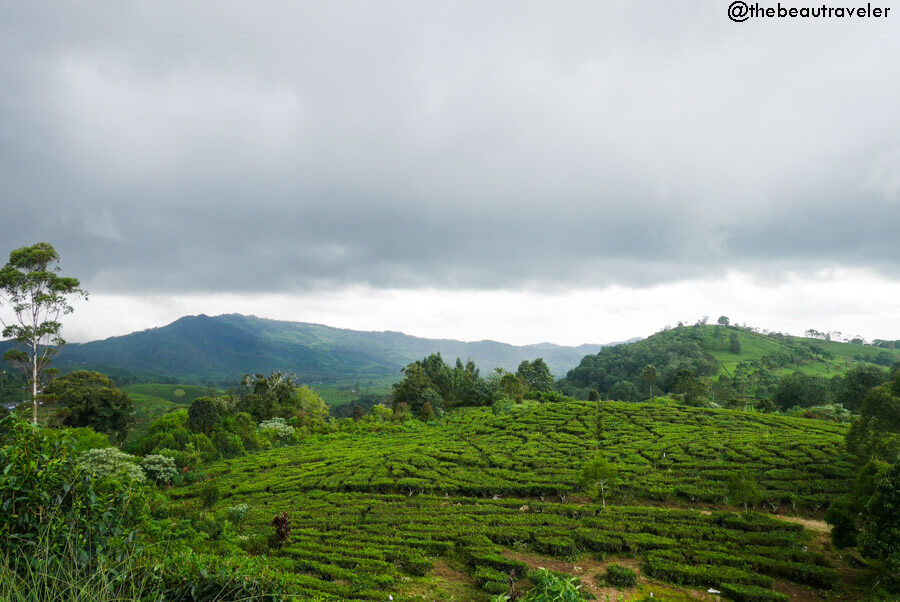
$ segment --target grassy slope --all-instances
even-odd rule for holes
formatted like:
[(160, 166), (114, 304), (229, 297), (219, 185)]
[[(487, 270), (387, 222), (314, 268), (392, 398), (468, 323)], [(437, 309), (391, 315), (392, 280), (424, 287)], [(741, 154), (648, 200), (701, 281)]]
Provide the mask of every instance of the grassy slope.
[[(279, 449), (212, 465), (207, 472), (223, 494), (213, 513), (243, 502), (250, 506), (248, 520), (239, 530), (251, 542), (265, 540), (273, 513), (286, 510), (293, 520), (294, 534), (289, 547), (269, 552), (271, 560), (292, 573), (300, 586), (340, 598), (377, 599), (427, 588), (469, 588), (470, 600), (480, 595), (451, 575), (477, 575), (476, 567), (503, 568), (506, 556), (549, 562), (550, 557), (578, 562), (593, 550), (645, 568), (664, 581), (683, 581), (690, 567), (710, 565), (711, 577), (694, 585), (714, 585), (717, 579), (778, 587), (785, 578), (824, 588), (837, 576), (811, 547), (812, 534), (785, 523), (698, 511), (723, 505), (728, 477), (745, 469), (760, 483), (766, 510), (815, 512), (831, 494), (846, 490), (853, 468), (842, 452), (843, 427), (822, 422), (742, 412), (637, 404), (568, 402), (559, 404), (516, 406), (510, 415), (495, 416), (487, 409), (462, 410), (434, 424), (383, 425), (380, 432), (342, 433), (308, 439), (298, 446)], [(622, 483), (613, 494), (615, 504), (604, 510), (577, 494), (579, 466), (597, 452), (621, 466)], [(171, 491), (180, 511), (200, 511), (200, 484)], [(662, 504), (687, 508), (668, 510)], [(429, 577), (411, 577), (426, 571)]]
[(177, 385), (153, 383), (143, 383), (124, 386), (122, 389), (127, 392), (135, 407), (135, 424), (128, 436), (128, 441), (137, 441), (145, 435), (148, 428), (153, 421), (163, 415), (175, 409), (188, 406), (195, 398), (211, 394), (210, 388), (188, 385)]
[[(773, 337), (741, 328), (720, 328), (710, 325), (694, 325), (662, 331), (638, 342), (604, 348), (600, 353), (583, 358), (580, 365), (571, 371), (559, 383), (568, 394), (586, 398), (590, 389), (596, 388), (602, 393), (609, 393), (610, 381), (629, 381), (635, 384), (645, 398), (649, 398), (649, 390), (641, 370), (649, 363), (656, 365), (658, 372), (657, 385), (670, 381), (680, 367), (688, 367), (700, 374), (707, 374), (705, 357), (711, 356), (714, 360), (713, 373), (732, 375), (740, 363), (746, 369), (745, 376), (772, 374), (776, 376), (798, 372), (827, 378), (843, 374), (860, 363), (874, 364), (879, 355), (889, 363), (900, 361), (900, 349), (885, 349), (867, 345), (835, 342), (801, 337)], [(730, 335), (736, 335), (742, 346), (738, 354), (730, 352)], [(594, 374), (603, 372), (606, 383), (602, 385)], [(787, 359), (780, 362), (772, 361), (776, 358)]]
[(739, 362), (751, 362), (779, 352), (790, 352), (792, 345), (814, 345), (832, 353), (835, 357), (828, 359), (818, 358), (805, 360), (798, 365), (783, 367), (777, 371), (783, 375), (799, 371), (805, 374), (829, 377), (842, 374), (862, 362), (873, 362), (878, 354), (884, 352), (890, 355), (894, 361), (900, 361), (900, 349), (888, 350), (865, 345), (828, 341), (799, 337), (791, 337), (792, 343), (784, 343), (761, 334), (748, 331), (731, 329), (726, 330), (727, 334), (736, 333), (741, 343), (741, 354), (734, 354), (727, 350), (729, 343), (727, 338), (718, 346), (712, 333), (714, 327), (707, 326), (704, 333), (709, 345), (709, 351), (719, 362), (724, 372), (732, 373)]
[(181, 405), (189, 404), (195, 399), (202, 396), (216, 395), (219, 392), (206, 387), (180, 384), (141, 383), (139, 384), (130, 384), (121, 388), (131, 396), (137, 394), (146, 397), (150, 397)]

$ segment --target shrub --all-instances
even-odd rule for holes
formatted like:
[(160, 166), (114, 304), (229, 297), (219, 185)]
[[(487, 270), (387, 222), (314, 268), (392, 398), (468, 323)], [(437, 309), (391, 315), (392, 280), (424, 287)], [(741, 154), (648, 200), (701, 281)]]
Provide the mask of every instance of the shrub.
[(242, 503), (235, 506), (230, 507), (227, 512), (228, 518), (232, 523), (236, 524), (240, 524), (244, 519), (249, 508), (249, 507), (246, 503)]
[(215, 400), (209, 397), (199, 397), (192, 402), (188, 411), (188, 427), (195, 432), (210, 433), (221, 421), (221, 417)]
[(277, 546), (280, 547), (284, 546), (290, 538), (291, 528), (290, 520), (286, 512), (280, 512), (274, 516), (271, 523), (274, 527), (275, 532), (272, 539), (273, 547)]
[(212, 435), (212, 442), (221, 455), (227, 458), (242, 456), (246, 453), (243, 443), (240, 437), (228, 432), (220, 430), (215, 430)]
[(152, 454), (141, 460), (140, 465), (150, 479), (159, 484), (171, 484), (173, 480), (178, 474), (175, 459), (159, 454)]
[(505, 414), (510, 412), (512, 408), (512, 402), (507, 397), (502, 397), (494, 401), (491, 407), (493, 415)]
[(789, 597), (785, 594), (760, 587), (749, 585), (723, 583), (719, 585), (721, 592), (729, 598), (738, 602), (781, 602), (788, 601)]
[(50, 436), (43, 430), (9, 416), (0, 420), (0, 543), (0, 556), (13, 571), (40, 571), (55, 570), (51, 564), (63, 560), (78, 567), (87, 566), (113, 552), (119, 559), (131, 554), (134, 531), (140, 528), (146, 518), (146, 506), (141, 489), (131, 486), (136, 482), (130, 479), (98, 479), (89, 471), (77, 469), (73, 453), (74, 443), (70, 438)]
[(634, 587), (637, 582), (637, 574), (629, 568), (615, 564), (611, 564), (607, 567), (606, 578), (606, 582), (617, 587)]
[(581, 590), (581, 586), (577, 578), (548, 571), (545, 567), (528, 572), (528, 577), (535, 585), (522, 600), (526, 602), (580, 602), (586, 598)]
[(91, 449), (78, 454), (77, 467), (99, 477), (119, 477), (124, 476), (135, 481), (145, 482), (145, 474), (136, 461), (136, 457), (126, 453), (115, 447)]
[(422, 406), (419, 412), (419, 417), (423, 422), (427, 422), (434, 419), (435, 413), (434, 409), (430, 401), (426, 400)]
[(75, 455), (90, 449), (101, 448), (106, 448), (111, 446), (108, 435), (96, 432), (91, 427), (82, 427), (80, 428), (54, 429), (46, 431), (47, 436), (54, 440), (60, 440), (66, 438), (70, 438)]
[(219, 452), (211, 440), (205, 434), (199, 433), (197, 434), (189, 435), (189, 440), (184, 443), (180, 449), (185, 448), (189, 445), (192, 445), (199, 453), (204, 462), (208, 462), (216, 460), (219, 456)]
[(285, 419), (278, 417), (261, 422), (257, 429), (274, 441), (284, 442), (288, 442), (295, 439), (295, 429), (286, 423)]
[(214, 482), (210, 481), (203, 486), (200, 493), (201, 500), (205, 506), (212, 506), (220, 499), (220, 491)]
[(826, 512), (825, 517), (826, 522), (832, 526), (831, 535), (832, 542), (836, 548), (841, 549), (855, 546), (857, 541), (858, 529), (853, 515), (850, 501), (846, 499), (838, 499), (831, 504)]

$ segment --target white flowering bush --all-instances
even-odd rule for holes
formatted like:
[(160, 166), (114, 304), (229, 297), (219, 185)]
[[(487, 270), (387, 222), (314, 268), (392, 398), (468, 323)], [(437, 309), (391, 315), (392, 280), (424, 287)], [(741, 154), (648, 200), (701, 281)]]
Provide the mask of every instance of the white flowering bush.
[(283, 418), (277, 417), (261, 422), (257, 429), (273, 440), (288, 441), (295, 438), (295, 427), (289, 426)]
[(248, 504), (242, 503), (235, 506), (229, 507), (227, 511), (228, 520), (235, 524), (240, 524), (244, 519), (249, 508)]
[(126, 453), (115, 447), (88, 449), (77, 456), (77, 466), (81, 469), (100, 477), (116, 477), (124, 475), (136, 481), (145, 482), (145, 473), (137, 463), (136, 457)]
[(171, 457), (159, 454), (151, 454), (141, 460), (140, 465), (143, 469), (149, 478), (159, 484), (171, 484), (177, 473), (176, 461)]

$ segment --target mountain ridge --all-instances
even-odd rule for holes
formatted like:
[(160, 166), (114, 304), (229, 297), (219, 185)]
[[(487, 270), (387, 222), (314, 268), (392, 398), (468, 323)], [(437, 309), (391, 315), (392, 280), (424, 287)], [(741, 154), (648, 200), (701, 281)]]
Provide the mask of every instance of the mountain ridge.
[[(350, 379), (381, 379), (399, 376), (404, 365), (438, 351), (449, 362), (472, 359), (484, 373), (498, 367), (514, 371), (521, 361), (543, 357), (554, 374), (560, 378), (585, 356), (613, 343), (566, 346), (543, 342), (530, 345), (513, 345), (493, 340), (467, 341), (418, 337), (395, 331), (361, 331), (312, 323), (277, 320), (233, 313), (214, 316), (203, 314), (183, 316), (166, 325), (83, 343), (71, 343), (62, 348), (53, 365), (64, 371), (91, 368), (131, 379), (172, 379), (183, 381), (235, 382), (245, 373), (280, 371), (292, 372), (302, 379), (314, 382), (333, 382)], [(0, 346), (10, 346), (10, 341), (3, 341)]]

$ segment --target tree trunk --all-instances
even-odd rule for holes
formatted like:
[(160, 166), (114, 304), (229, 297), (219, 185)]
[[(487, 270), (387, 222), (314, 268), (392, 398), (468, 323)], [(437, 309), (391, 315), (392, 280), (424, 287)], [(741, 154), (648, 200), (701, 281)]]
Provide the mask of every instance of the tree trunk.
[(37, 426), (37, 410), (38, 406), (37, 387), (38, 368), (37, 367), (37, 346), (33, 345), (32, 366), (32, 381), (33, 403), (33, 425)]

